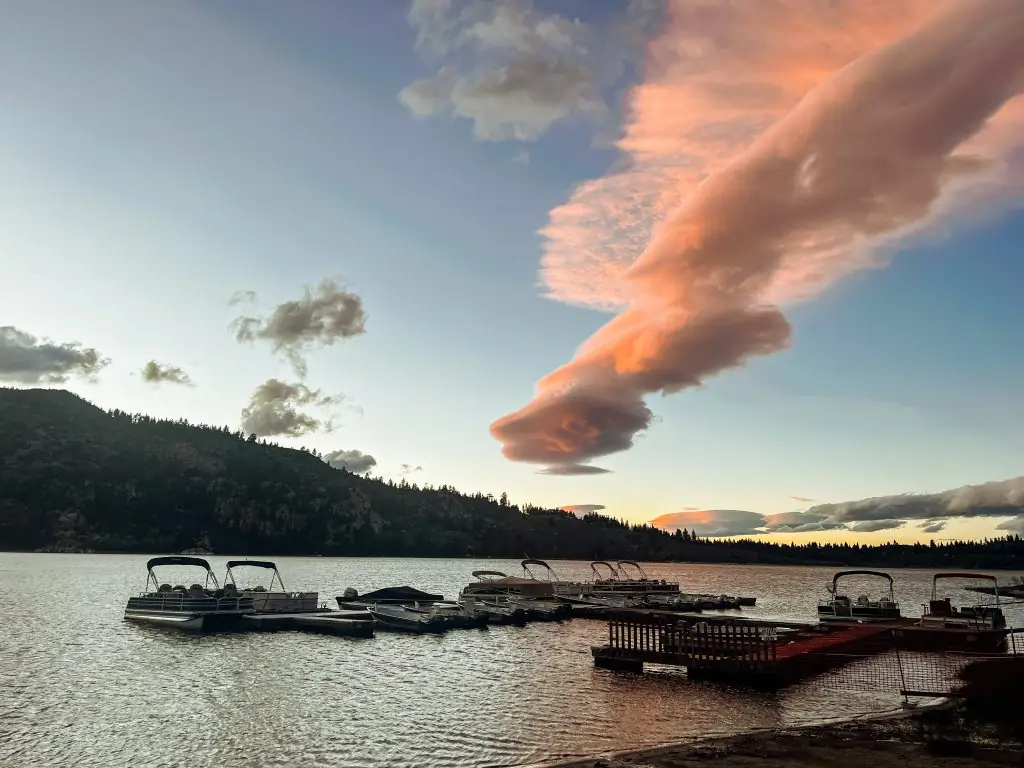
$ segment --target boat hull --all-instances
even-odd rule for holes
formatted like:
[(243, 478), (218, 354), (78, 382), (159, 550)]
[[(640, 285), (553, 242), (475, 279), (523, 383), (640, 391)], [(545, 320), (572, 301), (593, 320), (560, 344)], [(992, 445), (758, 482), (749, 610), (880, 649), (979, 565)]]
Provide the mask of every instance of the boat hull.
[(218, 631), (239, 629), (244, 627), (243, 617), (255, 613), (252, 599), (244, 597), (219, 598), (211, 597), (191, 597), (176, 595), (148, 595), (129, 598), (124, 615), (125, 620), (187, 631)]
[(1007, 645), (1007, 631), (1003, 629), (970, 629), (912, 626), (895, 627), (893, 633), (905, 648), (923, 651), (933, 650), (983, 652), (999, 652), (1005, 650)]
[(440, 634), (446, 630), (446, 623), (442, 620), (435, 617), (426, 620), (413, 616), (404, 616), (393, 613), (379, 611), (371, 607), (367, 609), (374, 619), (374, 624), (381, 629), (414, 634)]

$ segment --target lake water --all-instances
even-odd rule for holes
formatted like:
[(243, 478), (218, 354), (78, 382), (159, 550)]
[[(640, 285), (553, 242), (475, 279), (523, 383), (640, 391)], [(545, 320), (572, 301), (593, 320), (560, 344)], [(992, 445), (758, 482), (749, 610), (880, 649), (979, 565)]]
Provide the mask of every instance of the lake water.
[[(809, 683), (771, 695), (689, 680), (681, 671), (661, 669), (639, 676), (594, 669), (589, 648), (606, 640), (606, 624), (590, 620), (450, 632), (442, 636), (408, 636), (381, 632), (370, 640), (292, 633), (191, 636), (122, 621), (126, 599), (144, 588), (146, 556), (0, 554), (0, 767), (45, 766), (337, 766), (360, 768), (520, 766), (593, 753), (876, 712), (898, 706), (895, 687), (871, 691)], [(349, 585), (363, 591), (403, 583), (454, 598), (476, 568), (519, 573), (518, 562), (493, 560), (282, 558), (277, 561), (288, 588), (318, 590), (329, 603)], [(810, 621), (833, 570), (824, 568), (668, 564), (647, 566), (651, 576), (680, 580), (683, 591), (757, 595), (758, 605), (743, 614)], [(894, 575), (905, 615), (915, 615), (930, 593), (930, 571), (895, 570)], [(588, 563), (551, 562), (561, 578), (589, 578)], [(210, 557), (219, 578), (227, 558)]]

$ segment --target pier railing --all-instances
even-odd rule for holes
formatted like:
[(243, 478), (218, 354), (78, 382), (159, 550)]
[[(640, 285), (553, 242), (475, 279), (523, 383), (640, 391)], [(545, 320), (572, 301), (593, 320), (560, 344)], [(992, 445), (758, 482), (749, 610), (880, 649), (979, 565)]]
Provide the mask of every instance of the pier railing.
[(680, 621), (678, 614), (641, 611), (624, 611), (611, 615), (608, 625), (608, 646), (604, 650), (605, 656), (612, 658), (633, 659), (656, 663), (683, 664), (695, 672), (704, 669), (763, 672), (777, 662), (777, 634), (773, 628), (753, 625)]

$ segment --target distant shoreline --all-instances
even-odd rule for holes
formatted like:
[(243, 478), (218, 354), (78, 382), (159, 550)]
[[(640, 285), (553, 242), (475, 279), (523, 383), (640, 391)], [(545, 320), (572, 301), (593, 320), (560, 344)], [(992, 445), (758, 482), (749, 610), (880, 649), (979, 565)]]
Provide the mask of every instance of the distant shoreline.
[[(798, 563), (727, 562), (641, 560), (644, 566), (681, 566), (688, 565), (732, 567), (760, 567), (805, 568), (809, 567), (826, 568), (860, 568), (891, 569), (936, 572), (944, 569), (936, 566), (879, 565), (870, 563), (808, 562)], [(196, 557), (245, 559), (250, 558), (304, 558), (308, 559), (427, 560), (497, 561), (520, 560), (521, 557), (478, 556), (394, 555), (327, 555), (305, 554), (239, 553), (212, 553)], [(107, 555), (149, 557), (180, 554), (176, 552), (103, 551), (99, 552), (42, 552), (23, 550), (0, 550), (0, 554), (75, 555)], [(967, 570), (984, 572), (1019, 573), (1021, 568), (953, 566)], [(548, 563), (590, 563), (589, 559), (543, 558)]]

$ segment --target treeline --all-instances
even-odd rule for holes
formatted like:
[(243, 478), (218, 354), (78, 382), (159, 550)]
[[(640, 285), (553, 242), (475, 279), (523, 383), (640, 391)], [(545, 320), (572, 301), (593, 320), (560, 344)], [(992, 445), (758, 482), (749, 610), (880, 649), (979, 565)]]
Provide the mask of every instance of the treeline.
[(712, 562), (1024, 569), (1024, 543), (1019, 536), (983, 542), (942, 542), (929, 545), (781, 544), (749, 540), (710, 541), (686, 532), (668, 533), (645, 524), (629, 524), (594, 513), (581, 519), (561, 510), (511, 504), (506, 495), (463, 494), (449, 486), (434, 487), (362, 477), (327, 465), (314, 451), (288, 449), (233, 429), (99, 409), (67, 391), (0, 389), (0, 551), (174, 552), (199, 546), (223, 553), (282, 555), (325, 555), (550, 558)]

